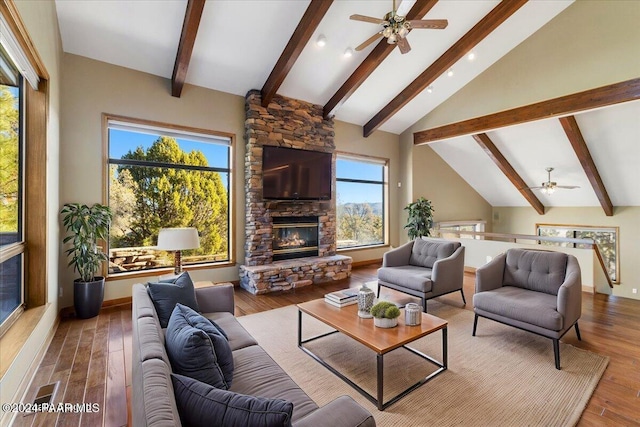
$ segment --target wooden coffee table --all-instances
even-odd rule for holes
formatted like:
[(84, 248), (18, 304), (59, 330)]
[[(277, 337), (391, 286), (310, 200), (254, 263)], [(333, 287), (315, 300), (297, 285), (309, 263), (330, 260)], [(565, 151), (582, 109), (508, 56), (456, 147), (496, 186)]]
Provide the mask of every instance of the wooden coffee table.
[[(398, 327), (387, 329), (375, 327), (372, 319), (363, 319), (357, 316), (357, 304), (339, 308), (326, 303), (323, 298), (296, 305), (298, 309), (298, 346), (305, 352), (355, 389), (377, 406), (381, 411), (443, 372), (447, 369), (447, 321), (426, 313), (422, 313), (422, 324), (415, 326), (407, 326), (404, 322), (404, 309), (398, 320)], [(377, 356), (377, 397), (373, 396), (352, 381), (307, 348), (304, 344), (339, 332), (359, 342), (374, 351)], [(404, 348), (437, 366), (437, 370), (386, 402), (383, 402), (383, 372), (384, 366), (383, 359), (384, 355), (400, 347)], [(439, 330), (442, 331), (442, 363), (431, 357), (407, 345), (414, 341)], [(303, 313), (313, 317), (336, 330), (331, 332), (302, 340), (302, 325)]]

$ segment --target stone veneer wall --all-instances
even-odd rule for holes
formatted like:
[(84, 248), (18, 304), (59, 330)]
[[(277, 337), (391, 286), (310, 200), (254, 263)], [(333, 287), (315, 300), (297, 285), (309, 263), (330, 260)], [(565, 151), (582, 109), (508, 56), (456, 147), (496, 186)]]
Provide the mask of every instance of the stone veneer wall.
[[(246, 220), (245, 267), (272, 265), (272, 217), (281, 216), (319, 216), (319, 257), (335, 256), (336, 252), (335, 166), (333, 167), (332, 188), (332, 201), (263, 201), (262, 196), (262, 145), (269, 145), (334, 153), (335, 148), (333, 119), (324, 119), (322, 106), (287, 98), (277, 95), (266, 108), (261, 105), (261, 95), (259, 90), (251, 90), (245, 97), (245, 141), (246, 145), (245, 164), (245, 195)], [(258, 292), (256, 288), (243, 282), (243, 277), (247, 272), (242, 266), (240, 274), (242, 286), (255, 293), (262, 293), (272, 291), (269, 289), (262, 289)], [(274, 291), (283, 288), (274, 286)], [(332, 163), (335, 165), (335, 154)]]

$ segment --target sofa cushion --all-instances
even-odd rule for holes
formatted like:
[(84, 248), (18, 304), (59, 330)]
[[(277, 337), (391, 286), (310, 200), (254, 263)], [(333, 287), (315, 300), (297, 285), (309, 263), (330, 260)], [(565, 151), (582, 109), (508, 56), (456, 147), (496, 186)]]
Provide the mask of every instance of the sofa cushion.
[[(260, 346), (249, 346), (233, 352), (235, 371), (233, 384), (229, 391), (260, 397), (283, 399), (293, 403), (293, 413), (292, 418), (294, 422), (317, 409), (317, 405)], [(278, 327), (271, 324), (269, 327)]]
[(507, 250), (503, 284), (509, 286), (514, 286), (539, 292), (556, 295), (565, 278), (567, 262), (567, 257), (566, 253), (545, 251), (526, 250), (516, 248)]
[(494, 290), (476, 293), (473, 298), (474, 308), (533, 325), (546, 329), (556, 331), (562, 330), (564, 321), (563, 317), (557, 310), (557, 297), (553, 295), (512, 286), (504, 286)]
[(390, 267), (383, 267), (378, 270), (378, 280), (401, 286), (422, 292), (431, 292), (433, 283), (431, 279), (432, 269), (413, 265), (404, 265), (406, 266)]
[(215, 313), (203, 313), (201, 314), (211, 320), (215, 320), (216, 324), (221, 326), (227, 332), (229, 344), (232, 351), (245, 347), (258, 344), (256, 340), (248, 333), (233, 314), (226, 312), (219, 312)]
[(460, 246), (459, 242), (436, 241), (419, 238), (414, 241), (409, 261), (410, 266), (411, 265), (429, 268), (433, 268), (434, 263), (438, 260), (449, 257), (454, 253), (456, 246)]
[(187, 306), (196, 311), (200, 311), (196, 300), (194, 285), (188, 273), (185, 272), (177, 276), (157, 282), (148, 282), (147, 289), (156, 310), (161, 327), (166, 328), (170, 317), (177, 303)]
[(291, 426), (293, 404), (284, 400), (263, 398), (240, 394), (215, 388), (210, 385), (185, 376), (173, 374), (171, 376), (178, 409), (182, 423), (189, 426), (249, 426), (280, 427)]
[(232, 352), (227, 340), (211, 322), (211, 321), (185, 306), (177, 304), (170, 318), (166, 333), (166, 349), (174, 372), (194, 378), (218, 388), (228, 389), (232, 383), (234, 367)]

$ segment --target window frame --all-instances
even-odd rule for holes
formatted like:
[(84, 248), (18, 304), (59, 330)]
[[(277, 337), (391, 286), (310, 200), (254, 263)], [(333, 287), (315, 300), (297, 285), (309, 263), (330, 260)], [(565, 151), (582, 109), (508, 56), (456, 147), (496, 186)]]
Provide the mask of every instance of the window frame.
[[(12, 343), (11, 349), (4, 355), (8, 363), (15, 358), (19, 349), (44, 313), (43, 307), (48, 303), (49, 296), (47, 290), (48, 257), (47, 244), (48, 227), (47, 216), (47, 138), (49, 107), (49, 75), (42, 61), (13, 1), (1, 0), (0, 5), (0, 30), (4, 46), (22, 76), (21, 112), (22, 150), (21, 158), (23, 175), (22, 190), (22, 243), (18, 246), (13, 245), (10, 253), (7, 247), (0, 256), (4, 262), (15, 255), (11, 253), (16, 250), (22, 254), (22, 288), (24, 317), (15, 311), (10, 322), (5, 321), (0, 328), (0, 341), (6, 340)], [(0, 377), (5, 374), (6, 367), (0, 371)]]
[[(234, 203), (235, 199), (234, 182), (234, 164), (235, 134), (224, 132), (173, 124), (151, 120), (135, 118), (107, 113), (102, 113), (103, 133), (103, 204), (109, 205), (109, 167), (113, 164), (109, 156), (109, 136), (110, 122), (121, 122), (142, 129), (146, 128), (155, 131), (164, 136), (161, 132), (165, 131), (168, 136), (189, 139), (189, 134), (202, 135), (209, 135), (213, 138), (225, 139), (229, 141), (228, 146), (229, 155), (228, 162), (228, 170), (217, 167), (207, 167), (206, 171), (223, 172), (228, 174), (228, 192), (227, 196), (228, 222), (227, 232), (228, 236), (228, 260), (182, 265), (185, 271), (228, 267), (236, 264), (235, 253), (235, 223), (234, 216), (235, 208)], [(174, 266), (159, 267), (152, 269), (138, 270), (115, 273), (109, 273), (109, 267), (104, 262), (103, 269), (103, 274), (107, 281), (150, 276), (159, 276), (173, 272)], [(161, 167), (168, 167), (163, 163), (153, 164), (149, 163), (144, 166)], [(187, 166), (182, 169), (193, 170), (202, 170), (199, 166)], [(107, 255), (109, 252), (109, 242), (103, 242)]]
[[(389, 196), (389, 168), (390, 160), (387, 158), (371, 156), (348, 152), (336, 151), (335, 189), (336, 207), (336, 251), (346, 251), (367, 249), (389, 245), (389, 208), (388, 204)], [(338, 218), (337, 211), (338, 182), (344, 182), (360, 184), (367, 184), (382, 185), (382, 242), (362, 245), (343, 247), (338, 246), (337, 237)], [(348, 178), (339, 178), (338, 173), (337, 162), (339, 159), (379, 165), (382, 166), (382, 181)]]
[[(617, 226), (601, 226), (587, 225), (565, 224), (537, 223), (535, 225), (535, 235), (540, 236), (539, 232), (541, 228), (557, 228), (568, 229), (574, 233), (574, 238), (580, 238), (575, 236), (575, 231), (598, 231), (613, 232), (615, 236), (615, 250), (616, 259), (615, 263), (616, 273), (615, 281), (611, 276), (608, 270), (606, 272), (612, 283), (617, 284), (621, 283), (620, 260), (620, 228)], [(571, 248), (576, 248), (577, 243), (569, 243)], [(594, 241), (597, 246), (598, 242)], [(542, 244), (542, 242), (538, 242), (538, 244)]]

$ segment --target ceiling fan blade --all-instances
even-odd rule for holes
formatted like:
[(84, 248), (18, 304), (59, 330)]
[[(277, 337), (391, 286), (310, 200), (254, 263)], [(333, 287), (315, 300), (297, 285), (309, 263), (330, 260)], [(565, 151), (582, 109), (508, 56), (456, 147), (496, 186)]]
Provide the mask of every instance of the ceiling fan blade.
[(436, 19), (432, 20), (408, 20), (412, 28), (425, 29), (445, 29), (448, 25), (448, 20), (444, 19)]
[(381, 32), (378, 32), (365, 41), (361, 44), (355, 48), (355, 51), (360, 51), (364, 49), (372, 43), (382, 36)]
[(553, 188), (570, 189), (574, 189), (581, 188), (578, 186), (568, 186), (558, 185)]
[(405, 54), (409, 52), (411, 49), (409, 43), (406, 38), (400, 37), (399, 36), (397, 43), (398, 46), (400, 50), (401, 54)]
[(352, 20), (360, 21), (377, 24), (381, 24), (385, 21), (384, 20), (379, 18), (371, 17), (358, 14), (354, 14), (350, 16), (351, 21)]

